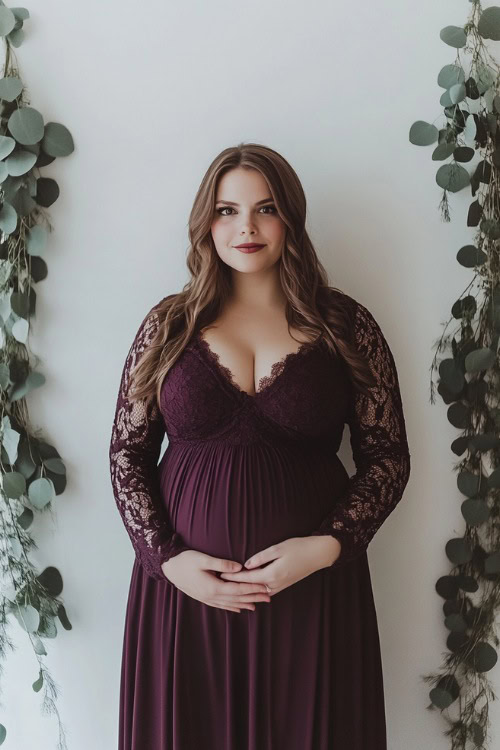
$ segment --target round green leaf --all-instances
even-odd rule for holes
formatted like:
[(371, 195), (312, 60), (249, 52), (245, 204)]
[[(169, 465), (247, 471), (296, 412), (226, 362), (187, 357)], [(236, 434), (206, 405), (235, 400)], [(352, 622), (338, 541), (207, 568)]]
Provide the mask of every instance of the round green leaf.
[(481, 95), (485, 93), (492, 85), (496, 79), (496, 73), (490, 68), (482, 63), (477, 65), (477, 86), (478, 90)]
[(463, 48), (466, 44), (467, 40), (467, 36), (463, 28), (451, 25), (444, 28), (440, 31), (440, 37), (443, 42), (455, 48)]
[(468, 498), (461, 504), (461, 512), (467, 524), (474, 527), (484, 523), (490, 516), (490, 512), (487, 504), (483, 501), (478, 499)]
[(446, 617), (444, 623), (446, 628), (454, 632), (464, 632), (467, 628), (467, 624), (465, 620), (461, 614), (457, 613), (453, 613)]
[(47, 651), (46, 651), (42, 641), (41, 640), (35, 633), (32, 637), (32, 640), (35, 653), (39, 655), (47, 655)]
[(465, 72), (461, 66), (452, 64), (447, 64), (439, 72), (437, 81), (439, 86), (445, 89), (447, 89), (456, 84), (465, 82)]
[(436, 181), (439, 186), (444, 189), (454, 193), (457, 192), (470, 184), (470, 176), (466, 169), (459, 164), (448, 164), (440, 167), (436, 174)]
[(477, 671), (482, 673), (491, 670), (495, 665), (498, 659), (496, 650), (488, 643), (484, 641), (477, 644), (472, 650), (467, 660), (470, 662)]
[(460, 402), (455, 403), (451, 404), (447, 411), (447, 417), (450, 423), (455, 427), (459, 429), (463, 429), (467, 426), (469, 409), (466, 405)]
[(37, 155), (25, 150), (17, 150), (8, 157), (6, 161), (7, 170), (10, 175), (17, 176), (22, 175), (29, 171), (33, 167), (37, 160)]
[(16, 19), (12, 11), (4, 6), (0, 6), (0, 36), (5, 36), (9, 34), (14, 28), (16, 23)]
[(12, 205), (8, 202), (4, 201), (2, 208), (0, 210), (0, 229), (7, 235), (12, 234), (15, 230), (17, 226), (17, 221), (18, 217), (17, 213)]
[(59, 458), (49, 458), (44, 461), (44, 465), (48, 470), (58, 474), (62, 475), (66, 474), (66, 468), (64, 462)]
[(417, 121), (410, 127), (409, 139), (412, 144), (422, 146), (426, 146), (435, 142), (438, 138), (438, 129), (432, 124), (422, 121)]
[(12, 76), (1, 78), (0, 81), (0, 99), (10, 102), (14, 101), (21, 93), (23, 89), (23, 83), (18, 77)]
[(500, 8), (493, 6), (483, 10), (479, 19), (477, 27), (479, 35), (485, 39), (500, 40)]
[(439, 372), (441, 377), (449, 391), (454, 394), (460, 393), (463, 388), (465, 380), (464, 376), (457, 363), (454, 358), (448, 358), (443, 360), (442, 360), (439, 366)]
[(34, 507), (40, 510), (53, 500), (55, 496), (53, 482), (45, 477), (41, 477), (31, 482), (28, 488), (28, 496), (31, 503)]
[(8, 36), (9, 42), (16, 48), (20, 46), (25, 37), (24, 29), (18, 28), (20, 29), (14, 29)]
[(0, 724), (0, 745), (1, 743), (2, 745), (5, 740), (6, 739), (7, 731), (4, 725)]
[(64, 125), (54, 122), (50, 122), (46, 124), (44, 137), (42, 141), (42, 148), (48, 155), (56, 157), (61, 156), (66, 156), (73, 152), (74, 148), (74, 143), (70, 132)]
[(52, 566), (49, 566), (37, 577), (42, 586), (44, 587), (51, 596), (56, 597), (63, 591), (63, 582), (62, 577), (58, 569)]
[(0, 135), (0, 159), (3, 159), (9, 155), (13, 150), (15, 148), (16, 142), (14, 139), (9, 136)]
[(21, 319), (15, 321), (12, 327), (11, 331), (14, 338), (21, 343), (26, 344), (27, 339), (29, 331), (29, 324), (27, 320), (23, 318), (19, 318)]
[(457, 595), (459, 586), (458, 585), (458, 581), (456, 576), (447, 575), (440, 577), (436, 583), (435, 588), (438, 595), (447, 600), (454, 599)]
[(480, 474), (475, 474), (467, 470), (461, 470), (457, 476), (457, 487), (461, 493), (469, 497), (474, 497), (478, 494), (480, 487)]
[(35, 144), (43, 138), (44, 132), (44, 124), (42, 115), (35, 109), (31, 107), (25, 106), (17, 109), (12, 113), (8, 121), (8, 129), (17, 142), (24, 145), (29, 144)]
[(455, 149), (455, 142), (450, 142), (448, 143), (444, 142), (436, 146), (432, 154), (432, 160), (437, 161), (441, 161), (447, 159), (450, 155), (454, 153)]
[(467, 372), (470, 373), (480, 372), (489, 368), (493, 365), (496, 359), (496, 353), (488, 347), (483, 347), (470, 352), (465, 358), (465, 367)]
[(12, 11), (16, 18), (17, 19), (23, 21), (31, 17), (30, 16), (29, 12), (26, 8), (20, 7), (14, 7), (16, 8), (11, 8)]
[(472, 558), (472, 554), (473, 550), (470, 541), (464, 538), (453, 538), (448, 541), (445, 547), (446, 554), (449, 560), (456, 565), (460, 565), (469, 562)]
[(473, 245), (468, 245), (461, 247), (457, 254), (457, 260), (463, 267), (472, 268), (483, 264), (487, 261), (487, 256), (484, 252)]
[(20, 473), (16, 471), (11, 471), (3, 473), (3, 489), (8, 498), (19, 498), (25, 493), (26, 487), (25, 477)]
[(466, 98), (466, 86), (462, 83), (457, 83), (452, 86), (449, 90), (450, 101), (454, 104), (456, 104)]

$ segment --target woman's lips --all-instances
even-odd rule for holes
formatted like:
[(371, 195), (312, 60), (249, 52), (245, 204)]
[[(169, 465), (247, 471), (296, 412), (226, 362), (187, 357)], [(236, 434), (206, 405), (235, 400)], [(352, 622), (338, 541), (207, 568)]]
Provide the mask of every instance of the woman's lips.
[(256, 246), (240, 247), (236, 247), (240, 252), (247, 253), (252, 253), (262, 249), (266, 245), (254, 245)]

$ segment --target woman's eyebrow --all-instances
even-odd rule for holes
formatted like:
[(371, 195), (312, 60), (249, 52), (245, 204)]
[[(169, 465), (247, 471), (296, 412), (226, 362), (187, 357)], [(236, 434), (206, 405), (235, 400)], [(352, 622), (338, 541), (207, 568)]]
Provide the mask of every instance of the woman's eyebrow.
[[(217, 199), (216, 204), (221, 203), (234, 206), (239, 206), (239, 204), (235, 202), (223, 200), (218, 200)], [(258, 201), (255, 205), (257, 206), (274, 200), (273, 199), (272, 197)]]

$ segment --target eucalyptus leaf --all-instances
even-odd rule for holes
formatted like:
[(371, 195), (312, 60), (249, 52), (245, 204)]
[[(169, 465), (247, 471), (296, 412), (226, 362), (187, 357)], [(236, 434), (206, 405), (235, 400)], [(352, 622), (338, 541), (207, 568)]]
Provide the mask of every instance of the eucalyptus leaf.
[(35, 144), (43, 138), (44, 132), (44, 124), (42, 115), (34, 108), (28, 106), (24, 106), (15, 110), (9, 118), (7, 126), (12, 135), (18, 143), (25, 144)]
[(9, 174), (15, 176), (23, 175), (31, 169), (36, 162), (37, 158), (36, 154), (34, 154), (28, 151), (21, 150), (17, 150), (6, 159), (6, 166)]
[(0, 210), (0, 229), (7, 235), (12, 234), (15, 230), (17, 226), (17, 222), (18, 218), (17, 214), (13, 206), (8, 202), (4, 199), (3, 205)]
[(478, 526), (487, 521), (490, 516), (490, 512), (486, 503), (480, 499), (468, 498), (461, 504), (461, 511), (464, 518), (468, 525), (475, 527)]
[(470, 541), (464, 538), (452, 538), (447, 543), (445, 547), (446, 554), (449, 560), (456, 565), (461, 565), (469, 562), (472, 558), (472, 547)]
[(21, 45), (24, 40), (25, 36), (23, 29), (14, 29), (8, 36), (9, 41), (13, 46), (17, 48)]
[(496, 79), (496, 75), (494, 71), (486, 65), (481, 63), (482, 64), (478, 64), (477, 69), (478, 80), (477, 82), (478, 90), (481, 95), (485, 93), (488, 88), (493, 84)]
[(466, 86), (462, 83), (457, 83), (452, 86), (449, 90), (449, 95), (452, 103), (455, 104), (465, 99), (466, 95)]
[(457, 476), (457, 487), (461, 493), (469, 497), (474, 497), (479, 493), (481, 476), (467, 470), (461, 470)]
[(25, 531), (33, 524), (34, 516), (33, 512), (29, 507), (25, 507), (22, 512), (17, 518), (17, 522)]
[(42, 148), (48, 155), (56, 157), (61, 156), (66, 156), (70, 154), (74, 151), (74, 143), (70, 132), (64, 125), (54, 122), (50, 122), (46, 124), (44, 137), (42, 141)]
[(451, 163), (441, 166), (436, 173), (436, 181), (439, 186), (444, 189), (454, 193), (459, 191), (470, 184), (470, 176), (466, 169), (460, 165)]
[(8, 457), (9, 462), (12, 466), (17, 459), (20, 436), (19, 432), (9, 427), (5, 427), (3, 431), (2, 446), (6, 452)]
[(409, 139), (412, 144), (422, 146), (430, 145), (438, 140), (438, 129), (432, 124), (422, 121), (417, 121), (410, 127)]
[(16, 19), (14, 15), (10, 9), (3, 6), (4, 7), (0, 7), (0, 36), (3, 37), (9, 34), (14, 28), (16, 23)]
[(34, 507), (40, 510), (42, 509), (54, 499), (55, 496), (53, 482), (45, 477), (41, 477), (31, 482), (28, 488), (28, 496), (31, 503)]
[(32, 639), (34, 650), (37, 655), (47, 655), (47, 652), (42, 641), (41, 640), (35, 633), (32, 637)]
[(21, 317), (18, 321), (17, 319), (12, 326), (12, 334), (16, 340), (25, 345), (28, 337), (29, 329), (29, 322)]
[(457, 49), (465, 47), (467, 40), (467, 36), (463, 28), (451, 25), (444, 28), (440, 31), (440, 37), (443, 42)]
[(457, 613), (453, 613), (446, 617), (444, 623), (446, 628), (454, 632), (462, 632), (466, 631), (467, 627), (467, 623), (462, 615)]
[(14, 101), (22, 92), (23, 88), (22, 80), (15, 76), (11, 76), (0, 79), (0, 99), (10, 102)]
[(468, 245), (461, 247), (457, 254), (457, 260), (463, 267), (472, 268), (482, 265), (486, 262), (487, 256), (484, 252), (473, 245)]
[(437, 145), (432, 154), (432, 160), (437, 161), (446, 159), (454, 153), (455, 149), (455, 145), (454, 141), (449, 143), (442, 143)]
[(483, 347), (470, 352), (465, 358), (465, 368), (468, 373), (476, 373), (490, 368), (494, 363), (496, 359), (496, 353), (488, 347)]
[(483, 10), (479, 19), (477, 26), (478, 33), (485, 39), (500, 40), (500, 8), (493, 6)]
[[(3, 159), (9, 155), (14, 149), (16, 145), (16, 141), (12, 137), (8, 136), (0, 135), (0, 159)], [(0, 78), (0, 86), (2, 82)]]
[(488, 643), (483, 641), (476, 644), (466, 658), (467, 660), (478, 672), (482, 673), (491, 670), (496, 665), (498, 658), (496, 650)]
[(469, 408), (463, 403), (458, 402), (450, 405), (447, 411), (447, 417), (450, 423), (455, 427), (459, 429), (464, 429), (467, 425), (469, 413)]
[(3, 473), (3, 490), (8, 497), (14, 499), (19, 498), (25, 493), (26, 487), (25, 477), (20, 473), (16, 471), (11, 471)]
[(49, 458), (44, 461), (44, 465), (47, 469), (51, 471), (62, 475), (66, 474), (66, 466), (60, 458)]
[(439, 366), (439, 373), (449, 391), (457, 394), (462, 391), (465, 381), (463, 373), (454, 358), (449, 358), (442, 360)]
[(437, 82), (439, 86), (445, 89), (449, 89), (452, 85), (465, 82), (465, 72), (461, 66), (452, 64), (447, 64), (439, 71)]
[(0, 724), (0, 746), (5, 740), (7, 735), (7, 731), (4, 725)]

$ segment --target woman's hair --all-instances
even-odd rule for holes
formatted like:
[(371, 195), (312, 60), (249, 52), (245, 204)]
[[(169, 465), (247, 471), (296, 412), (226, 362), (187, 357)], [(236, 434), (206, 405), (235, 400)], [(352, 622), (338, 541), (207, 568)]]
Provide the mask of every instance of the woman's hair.
[(191, 277), (179, 293), (169, 295), (153, 308), (160, 322), (155, 336), (132, 371), (133, 393), (130, 400), (145, 399), (147, 403), (154, 398), (159, 402), (162, 381), (193, 335), (217, 319), (231, 293), (231, 268), (220, 259), (211, 235), (211, 227), (214, 217), (218, 182), (225, 173), (235, 168), (257, 169), (266, 180), (278, 213), (287, 227), (282, 255), (278, 261), (281, 285), (287, 299), (286, 314), (288, 324), (308, 334), (308, 341), (323, 338), (328, 349), (343, 359), (353, 384), (363, 392), (373, 384), (373, 376), (367, 362), (353, 347), (352, 322), (342, 301), (342, 294), (332, 294), (326, 270), (320, 261), (305, 228), (306, 214), (306, 198), (297, 174), (288, 162), (273, 149), (256, 143), (241, 143), (236, 146), (225, 149), (212, 161), (205, 174), (196, 195), (189, 219), (189, 248), (187, 256), (187, 264)]

